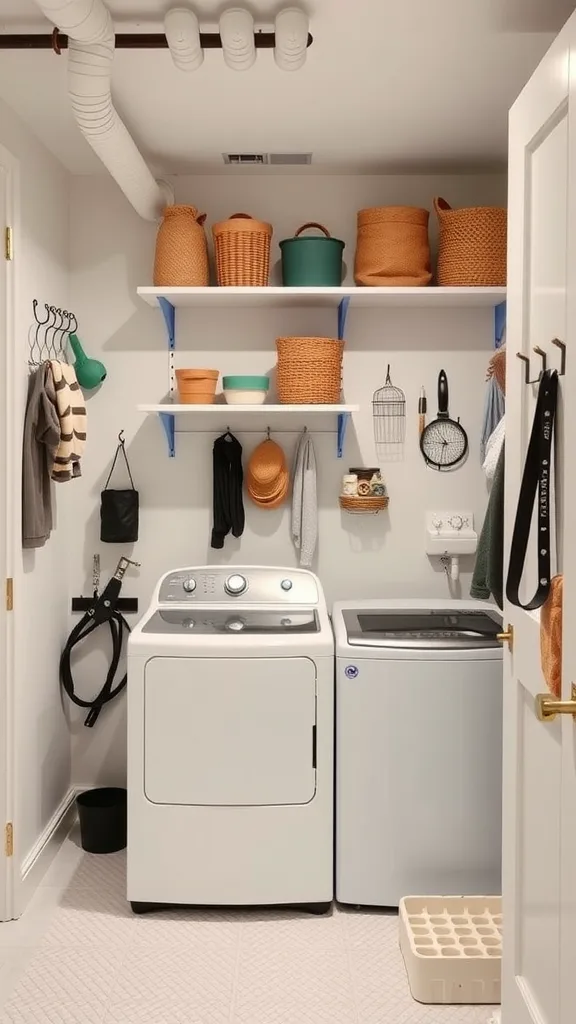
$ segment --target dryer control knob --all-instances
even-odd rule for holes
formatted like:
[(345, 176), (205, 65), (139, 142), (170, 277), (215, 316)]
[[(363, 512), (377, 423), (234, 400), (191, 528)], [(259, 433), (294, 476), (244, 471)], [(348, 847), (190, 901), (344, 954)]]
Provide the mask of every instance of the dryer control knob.
[(245, 592), (247, 588), (247, 581), (244, 576), (237, 574), (233, 574), (226, 579), (224, 588), (227, 594), (231, 596), (238, 596)]
[(183, 581), (183, 588), (186, 593), (192, 593), (196, 590), (197, 584), (194, 578), (189, 578)]
[(293, 585), (292, 580), (288, 579), (283, 579), (280, 584), (282, 589), (287, 592), (287, 591), (291, 590)]

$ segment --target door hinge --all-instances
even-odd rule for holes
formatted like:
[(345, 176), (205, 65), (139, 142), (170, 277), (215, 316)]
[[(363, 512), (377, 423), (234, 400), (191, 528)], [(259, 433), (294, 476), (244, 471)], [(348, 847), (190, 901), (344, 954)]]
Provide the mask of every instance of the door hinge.
[(13, 261), (13, 232), (12, 227), (8, 226), (5, 229), (5, 259), (9, 261)]
[(6, 578), (6, 610), (9, 611), (13, 610), (14, 597), (13, 578)]
[(13, 826), (12, 822), (8, 822), (5, 827), (5, 853), (6, 857), (13, 857), (14, 837), (14, 833)]

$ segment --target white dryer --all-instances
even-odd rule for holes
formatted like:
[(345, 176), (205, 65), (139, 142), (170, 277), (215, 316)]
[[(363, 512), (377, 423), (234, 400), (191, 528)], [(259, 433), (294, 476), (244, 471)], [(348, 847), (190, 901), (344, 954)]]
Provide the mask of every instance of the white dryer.
[(502, 625), (499, 611), (476, 601), (359, 600), (335, 605), (333, 612), (336, 651), (336, 897), (341, 903), (395, 907), (405, 895), (498, 894), (501, 890), (502, 694), (502, 648), (496, 636)]
[(328, 909), (333, 897), (333, 741), (334, 641), (321, 584), (313, 574), (304, 570), (263, 567), (207, 567), (175, 569), (160, 579), (147, 612), (131, 634), (128, 646), (128, 898), (137, 913), (161, 904), (229, 906), (296, 904), (318, 913)]

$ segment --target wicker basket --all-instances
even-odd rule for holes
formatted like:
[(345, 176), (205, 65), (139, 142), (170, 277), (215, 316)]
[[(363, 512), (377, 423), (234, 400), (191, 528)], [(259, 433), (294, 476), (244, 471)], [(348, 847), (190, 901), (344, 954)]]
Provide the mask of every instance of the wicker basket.
[(373, 286), (427, 286), (432, 279), (428, 233), (429, 211), (415, 207), (395, 206), (371, 208), (359, 211), (354, 273), (355, 280), (358, 285)]
[(219, 286), (268, 286), (272, 229), (270, 224), (258, 221), (246, 214), (238, 213), (232, 215), (229, 219), (214, 225), (212, 229), (216, 260), (217, 282)]
[(306, 337), (285, 337), (276, 340), (278, 359), (276, 385), (280, 403), (299, 404), (333, 404), (339, 402), (342, 383), (342, 360), (344, 341), (328, 338)]
[(479, 286), (490, 287), (505, 286), (507, 263), (507, 212), (505, 208), (493, 207), (475, 207), (453, 210), (444, 199), (436, 198), (433, 203), (439, 220), (440, 235), (437, 271), (438, 285), (468, 287)]
[(341, 495), (339, 499), (340, 508), (352, 514), (375, 514), (387, 508), (389, 503), (389, 496), (353, 496)]
[(203, 225), (206, 217), (205, 213), (200, 215), (194, 206), (173, 205), (165, 208), (162, 223), (159, 228), (156, 243), (153, 282), (156, 287), (169, 286), (207, 286), (209, 282), (209, 270), (207, 242)]

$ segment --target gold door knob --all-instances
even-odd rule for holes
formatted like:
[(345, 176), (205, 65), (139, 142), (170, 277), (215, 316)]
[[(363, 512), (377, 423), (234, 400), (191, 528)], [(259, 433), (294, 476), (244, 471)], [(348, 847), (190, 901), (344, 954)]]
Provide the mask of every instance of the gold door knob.
[(497, 634), (496, 639), (502, 643), (507, 643), (510, 651), (513, 647), (514, 630), (512, 625), (508, 624), (507, 629)]
[(564, 701), (554, 699), (549, 693), (543, 694), (538, 694), (535, 699), (537, 716), (540, 721), (553, 721), (558, 714), (564, 714), (576, 716), (576, 685), (572, 684), (571, 695), (572, 699)]

